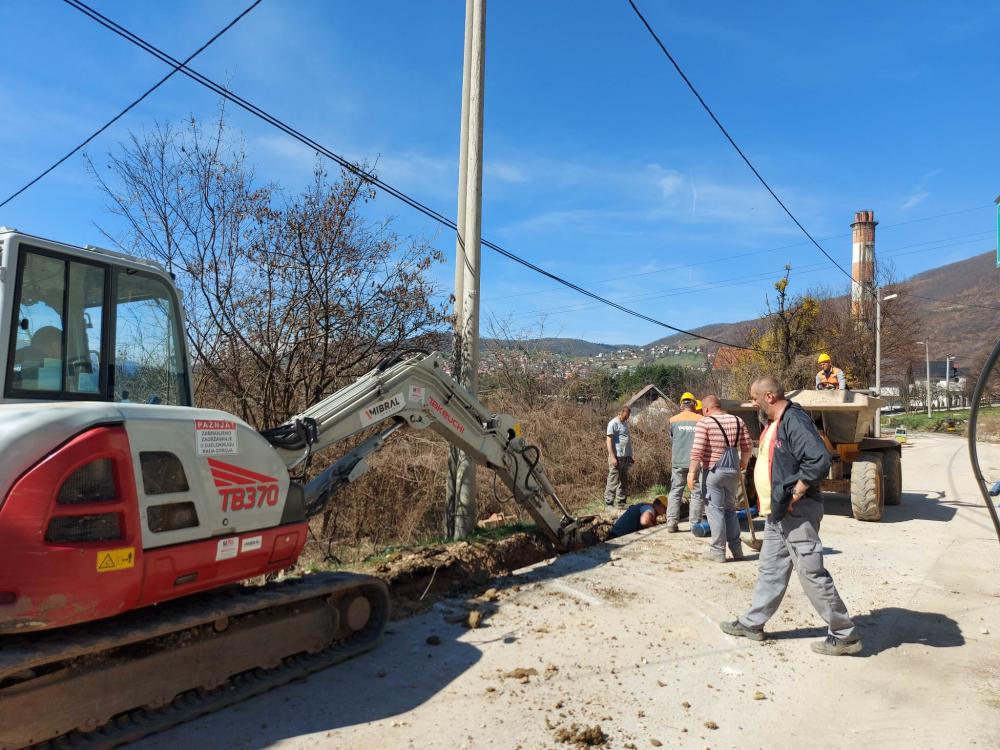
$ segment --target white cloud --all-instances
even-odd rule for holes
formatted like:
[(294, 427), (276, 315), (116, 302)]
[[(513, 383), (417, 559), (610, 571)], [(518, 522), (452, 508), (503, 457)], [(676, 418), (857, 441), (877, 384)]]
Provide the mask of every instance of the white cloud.
[(927, 198), (931, 194), (926, 190), (919, 190), (908, 197), (901, 206), (902, 210), (907, 210), (916, 206)]
[(942, 173), (942, 169), (933, 169), (922, 176), (901, 205), (901, 210), (908, 210), (914, 208), (928, 198), (930, 194), (928, 184), (932, 178)]
[(486, 176), (501, 182), (512, 183), (524, 183), (528, 181), (528, 177), (523, 169), (514, 163), (502, 161), (487, 161), (484, 166), (484, 171)]
[(675, 170), (666, 170), (666, 174), (659, 179), (659, 186), (665, 198), (670, 198), (677, 194), (684, 186), (686, 181), (683, 175), (679, 172)]

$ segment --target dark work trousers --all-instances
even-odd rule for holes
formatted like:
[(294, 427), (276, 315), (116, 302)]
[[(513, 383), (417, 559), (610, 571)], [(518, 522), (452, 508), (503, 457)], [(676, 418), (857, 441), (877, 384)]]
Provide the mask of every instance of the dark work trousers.
[[(666, 520), (668, 526), (676, 526), (679, 521), (681, 503), (689, 471), (687, 467), (672, 467), (671, 486), (669, 493)], [(691, 494), (689, 513), (689, 521), (692, 526), (701, 521), (704, 503), (702, 478), (700, 475)]]
[(763, 544), (759, 558), (759, 576), (753, 596), (751, 608), (738, 619), (747, 627), (760, 631), (778, 609), (786, 591), (793, 568), (797, 572), (803, 589), (813, 606), (828, 625), (830, 634), (840, 639), (854, 640), (857, 636), (855, 627), (829, 573), (823, 564), (822, 543), (818, 534), (823, 514), (822, 502), (806, 497), (799, 500), (782, 520), (774, 522), (768, 517), (763, 534)]

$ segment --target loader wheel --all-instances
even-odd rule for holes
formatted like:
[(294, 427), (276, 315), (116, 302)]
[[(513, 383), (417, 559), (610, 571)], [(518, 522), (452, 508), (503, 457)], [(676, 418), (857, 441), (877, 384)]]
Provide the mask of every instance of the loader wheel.
[(883, 514), (883, 471), (882, 456), (876, 453), (861, 453), (854, 461), (851, 468), (851, 500), (853, 515), (857, 520), (866, 521), (879, 521)]
[(892, 449), (882, 452), (882, 461), (884, 477), (884, 485), (883, 492), (885, 505), (900, 505), (902, 497), (902, 482), (901, 459), (900, 454)]

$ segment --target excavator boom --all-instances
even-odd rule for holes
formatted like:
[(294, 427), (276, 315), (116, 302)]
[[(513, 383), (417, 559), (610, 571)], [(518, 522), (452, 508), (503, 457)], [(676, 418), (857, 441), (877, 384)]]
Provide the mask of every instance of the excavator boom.
[(305, 503), (308, 516), (321, 512), (341, 488), (362, 476), (367, 469), (366, 458), (380, 449), (391, 434), (403, 427), (420, 430), (429, 429), (465, 453), (475, 462), (494, 471), (557, 548), (563, 551), (577, 547), (582, 524), (565, 509), (540, 465), (540, 452), (522, 438), (520, 425), (509, 415), (491, 413), (447, 372), (440, 353), (422, 353), (390, 360), (277, 428), (263, 432), (290, 469), (306, 461), (311, 454), (330, 449), (354, 436), (384, 426), (365, 440), (305, 486)]

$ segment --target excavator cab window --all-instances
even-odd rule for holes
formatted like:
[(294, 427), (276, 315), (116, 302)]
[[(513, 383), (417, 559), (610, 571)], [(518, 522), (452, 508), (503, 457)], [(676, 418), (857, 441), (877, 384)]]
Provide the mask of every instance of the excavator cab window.
[(113, 359), (115, 401), (178, 405), (186, 403), (186, 384), (185, 360), (180, 343), (178, 320), (174, 312), (174, 297), (161, 279), (120, 268), (117, 273), (115, 315), (115, 345)]
[(7, 379), (10, 390), (26, 395), (70, 395), (95, 396), (100, 394), (99, 367), (106, 269), (98, 265), (26, 251), (22, 256), (18, 302), (13, 333), (11, 365)]
[(153, 274), (21, 244), (18, 265), (4, 396), (18, 399), (127, 401), (160, 404), (190, 405), (190, 394), (176, 297), (166, 281)]

